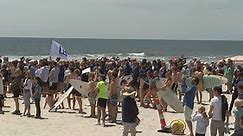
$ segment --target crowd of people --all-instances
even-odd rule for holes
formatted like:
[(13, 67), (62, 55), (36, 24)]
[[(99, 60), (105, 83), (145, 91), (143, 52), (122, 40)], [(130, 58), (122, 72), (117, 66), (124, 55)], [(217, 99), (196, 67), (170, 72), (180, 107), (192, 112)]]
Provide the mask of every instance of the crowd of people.
[[(216, 135), (218, 130), (220, 136), (224, 135), (226, 131), (224, 123), (228, 124), (228, 117), (232, 114), (233, 106), (237, 107), (234, 111), (235, 119), (235, 133), (242, 134), (243, 128), (243, 95), (243, 69), (239, 66), (235, 66), (231, 60), (208, 63), (204, 63), (196, 59), (188, 60), (183, 57), (175, 58), (167, 62), (163, 60), (140, 60), (128, 58), (126, 59), (120, 59), (115, 57), (109, 58), (104, 57), (96, 59), (90, 59), (84, 58), (80, 61), (63, 61), (59, 58), (52, 60), (43, 59), (39, 60), (33, 60), (22, 58), (11, 62), (1, 63), (0, 86), (0, 113), (3, 114), (4, 101), (8, 93), (12, 93), (15, 105), (15, 109), (12, 114), (31, 117), (30, 108), (31, 101), (35, 103), (36, 111), (35, 118), (41, 118), (41, 108), (40, 101), (44, 97), (44, 108), (47, 106), (52, 107), (61, 95), (71, 86), (69, 83), (70, 79), (74, 79), (81, 80), (88, 83), (88, 98), (91, 108), (90, 117), (97, 118), (97, 125), (105, 125), (106, 120), (112, 123), (116, 123), (118, 110), (118, 106), (122, 105), (122, 119), (124, 127), (123, 136), (127, 136), (129, 131), (134, 136), (136, 135), (136, 127), (139, 121), (137, 116), (139, 112), (135, 101), (139, 102), (140, 107), (157, 109), (160, 115), (167, 111), (167, 104), (163, 99), (158, 97), (157, 90), (167, 91), (169, 86), (178, 97), (178, 99), (182, 100), (185, 108), (184, 113), (186, 122), (190, 131), (190, 136), (194, 135), (192, 125), (192, 121), (197, 121), (196, 130), (196, 136), (201, 136), (206, 134), (206, 129), (209, 124), (209, 118), (211, 118), (210, 131), (212, 136)], [(228, 79), (227, 86), (227, 90), (222, 91), (222, 87), (204, 88), (203, 79), (203, 75), (217, 75), (226, 77)], [(69, 109), (74, 109), (77, 101), (80, 114), (86, 114), (87, 111), (83, 111), (82, 94), (74, 88), (71, 93), (67, 98), (67, 105)], [(208, 91), (210, 106), (208, 110), (203, 106), (199, 106), (195, 115), (192, 115), (194, 107), (194, 98), (196, 98), (198, 104), (202, 104), (202, 95), (204, 90)], [(158, 132), (167, 132), (167, 127), (165, 119), (160, 120), (161, 128)], [(24, 109), (20, 113), (19, 96), (23, 96)], [(162, 78), (166, 79), (162, 87), (156, 86), (156, 81)], [(188, 77), (193, 77), (192, 86), (188, 87), (185, 82)], [(229, 107), (226, 97), (221, 93), (231, 94), (232, 98)], [(131, 83), (124, 79), (119, 81), (120, 77), (132, 75)], [(92, 70), (89, 72), (81, 72), (88, 68)], [(63, 102), (59, 108), (66, 108)]]

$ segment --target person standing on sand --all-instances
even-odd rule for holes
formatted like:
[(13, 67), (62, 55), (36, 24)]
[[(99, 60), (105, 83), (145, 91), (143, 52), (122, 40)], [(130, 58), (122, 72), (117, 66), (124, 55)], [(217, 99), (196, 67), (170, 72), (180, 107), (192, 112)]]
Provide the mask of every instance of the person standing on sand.
[(108, 95), (108, 88), (105, 82), (106, 78), (105, 75), (100, 75), (100, 78), (98, 83), (97, 84), (96, 89), (98, 93), (97, 109), (97, 125), (99, 125), (101, 124), (100, 121), (102, 115), (102, 124), (105, 128), (105, 121), (106, 111), (106, 107), (109, 93)]
[[(25, 78), (23, 84), (23, 91), (24, 107), (24, 111), (22, 115), (23, 116), (27, 115), (28, 118), (29, 117), (31, 116), (30, 111), (30, 99), (32, 95), (32, 82), (31, 75), (30, 71), (27, 71), (25, 74)], [(27, 114), (26, 113), (27, 111)]]
[[(219, 136), (224, 136), (225, 128), (225, 124), (228, 125), (228, 114), (229, 116), (228, 109), (228, 105), (226, 97), (224, 95), (220, 95), (222, 94), (222, 88), (218, 86), (216, 87), (214, 87), (213, 90), (214, 97), (211, 101), (210, 104), (210, 108), (208, 114), (210, 118), (212, 118), (211, 122), (210, 127), (211, 136), (216, 136), (218, 130)], [(226, 123), (225, 121), (226, 119)]]
[(239, 92), (243, 92), (243, 91), (239, 91), (238, 88), (240, 84), (243, 84), (243, 72), (241, 72), (238, 74), (238, 78), (237, 76), (234, 83), (234, 90), (232, 94), (231, 99), (231, 100), (229, 109), (230, 115), (233, 108), (234, 102), (238, 97), (239, 95)]
[(209, 124), (209, 120), (206, 112), (204, 111), (206, 110), (204, 106), (199, 106), (197, 111), (195, 115), (193, 116), (192, 121), (195, 121), (196, 123), (196, 132), (195, 136), (204, 136), (206, 135), (206, 131)]
[(226, 66), (224, 70), (224, 78), (225, 76), (228, 80), (227, 84), (225, 85), (227, 85), (227, 89), (226, 93), (232, 93), (233, 89), (232, 90), (232, 85), (234, 72), (233, 61), (229, 59), (230, 60), (227, 60)]
[(48, 95), (50, 102), (51, 100), (51, 102), (53, 106), (55, 99), (56, 101), (57, 96), (57, 92), (58, 80), (59, 68), (57, 64), (57, 62), (52, 62), (52, 67), (50, 72), (49, 73), (49, 87), (50, 89)]
[(49, 68), (48, 63), (47, 61), (43, 61), (42, 63), (42, 67), (41, 67), (37, 70), (35, 74), (36, 74), (36, 77), (40, 78), (42, 82), (42, 87), (44, 94), (46, 98), (45, 97), (44, 107), (44, 109), (47, 103), (51, 108), (52, 104), (51, 96), (46, 94), (50, 93), (49, 92), (48, 78), (49, 76)]
[(196, 97), (199, 105), (200, 104), (202, 103), (202, 92), (204, 89), (203, 80), (204, 72), (203, 74), (201, 66), (199, 66), (196, 68), (196, 72), (195, 70), (193, 77), (195, 77), (199, 79), (199, 83), (197, 85), (197, 92), (196, 96), (198, 97)]
[(137, 127), (136, 120), (137, 116), (139, 113), (138, 108), (136, 102), (134, 98), (135, 98), (136, 91), (133, 91), (131, 87), (127, 87), (126, 86), (125, 91), (123, 94), (124, 98), (122, 104), (122, 113), (123, 131), (123, 136), (128, 136), (129, 131), (131, 134), (131, 136), (136, 136), (136, 125)]
[[(86, 113), (84, 111), (83, 113), (82, 102), (82, 98), (81, 100), (82, 94), (80, 93), (75, 89), (73, 89), (71, 93), (73, 94), (73, 109), (75, 109), (75, 104), (76, 100), (77, 100), (79, 107), (79, 113), (84, 114)], [(71, 85), (69, 82), (70, 79), (81, 80), (81, 78), (77, 75), (80, 75), (80, 70), (78, 69), (73, 70), (75, 69), (71, 67), (69, 68), (71, 73), (67, 76), (65, 80), (66, 80), (67, 83), (69, 83), (69, 86), (68, 89)], [(68, 104), (70, 108), (71, 107), (70, 102), (70, 97), (68, 97), (68, 102), (69, 100)]]
[(90, 117), (92, 118), (96, 117), (95, 112), (96, 97), (97, 95), (95, 91), (95, 84), (94, 77), (94, 73), (90, 72), (88, 76), (89, 76), (88, 89), (88, 98), (91, 108)]
[(141, 107), (145, 106), (144, 103), (143, 98), (144, 100), (145, 92), (145, 88), (144, 90), (145, 82), (146, 74), (148, 70), (147, 69), (145, 65), (146, 65), (146, 61), (144, 60), (145, 61), (140, 64), (139, 75), (139, 85), (140, 83), (139, 88), (139, 95), (140, 105)]
[(19, 103), (18, 98), (19, 100), (19, 95), (21, 94), (22, 90), (22, 80), (23, 76), (22, 78), (22, 73), (20, 69), (17, 69), (16, 72), (16, 77), (12, 82), (11, 87), (11, 91), (12, 91), (15, 104), (15, 109), (16, 107), (15, 111), (12, 112), (12, 114), (20, 115), (21, 114), (19, 108)]
[(41, 114), (40, 103), (42, 90), (40, 85), (41, 83), (40, 78), (35, 78), (33, 81), (33, 93), (32, 98), (34, 99), (36, 110), (36, 114), (35, 118), (37, 119), (41, 119)]
[(117, 76), (118, 78), (118, 73), (114, 71), (111, 74), (111, 82), (109, 86), (109, 91), (108, 102), (108, 106), (110, 110), (108, 110), (112, 113), (109, 113), (111, 119), (111, 123), (116, 123), (116, 119), (118, 110), (118, 106), (117, 106), (119, 94), (118, 93), (118, 81)]
[(197, 78), (193, 78), (191, 82), (192, 86), (187, 89), (185, 93), (183, 102), (184, 108), (184, 114), (185, 120), (186, 122), (190, 132), (188, 136), (193, 136), (192, 118), (192, 114), (194, 106), (194, 101), (197, 89), (196, 85), (197, 86), (199, 82), (199, 79)]

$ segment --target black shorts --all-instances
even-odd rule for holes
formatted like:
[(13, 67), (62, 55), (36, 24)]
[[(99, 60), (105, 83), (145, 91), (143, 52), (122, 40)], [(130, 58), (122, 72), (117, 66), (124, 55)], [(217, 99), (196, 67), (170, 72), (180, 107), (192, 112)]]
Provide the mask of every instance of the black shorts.
[(2, 94), (0, 94), (0, 108), (4, 107), (2, 100), (4, 100), (4, 98)]
[(205, 134), (199, 134), (197, 132), (195, 136), (205, 136)]
[(19, 97), (22, 92), (22, 90), (20, 89), (12, 89), (13, 97)]
[(14, 92), (13, 95), (14, 99), (16, 97), (19, 97), (21, 93), (17, 92)]
[(58, 83), (52, 83), (51, 87), (50, 85), (50, 90), (57, 90), (57, 87)]
[(75, 94), (73, 95), (80, 97), (83, 95), (80, 93), (75, 89), (73, 89), (71, 93), (71, 94)]
[(107, 100), (107, 99), (102, 98), (98, 98), (97, 106), (99, 106), (103, 108), (106, 108)]

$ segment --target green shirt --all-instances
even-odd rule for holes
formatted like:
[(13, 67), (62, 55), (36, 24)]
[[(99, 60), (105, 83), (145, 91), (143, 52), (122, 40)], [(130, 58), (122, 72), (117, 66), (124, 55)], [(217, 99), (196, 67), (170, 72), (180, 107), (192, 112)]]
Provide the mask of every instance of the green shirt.
[(97, 88), (99, 89), (98, 96), (98, 98), (108, 99), (108, 91), (107, 86), (104, 81), (99, 81), (97, 84)]
[(234, 69), (233, 67), (226, 67), (224, 70), (224, 76), (230, 81), (228, 82), (232, 82), (233, 79)]

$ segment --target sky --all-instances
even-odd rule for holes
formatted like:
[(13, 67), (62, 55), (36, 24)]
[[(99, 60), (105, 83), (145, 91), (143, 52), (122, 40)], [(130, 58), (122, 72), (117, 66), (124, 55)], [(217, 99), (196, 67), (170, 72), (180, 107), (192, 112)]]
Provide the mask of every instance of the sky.
[(21, 0), (0, 0), (0, 37), (31, 37), (74, 38), (91, 38), (134, 39), (177, 39), (190, 40), (192, 39), (243, 40), (243, 7), (242, 9), (243, 0)]

